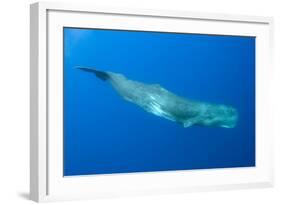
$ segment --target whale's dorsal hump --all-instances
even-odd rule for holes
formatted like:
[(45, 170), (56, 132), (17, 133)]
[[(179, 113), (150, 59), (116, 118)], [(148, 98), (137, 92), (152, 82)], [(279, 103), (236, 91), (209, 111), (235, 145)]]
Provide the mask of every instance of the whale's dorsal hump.
[(149, 85), (152, 86), (150, 87), (157, 89), (165, 89), (159, 84), (157, 83), (153, 84), (155, 83)]
[(151, 84), (152, 87), (159, 88), (163, 88), (159, 85), (161, 84)]
[(150, 84), (151, 87), (155, 90), (164, 91), (168, 91), (166, 89), (159, 84)]

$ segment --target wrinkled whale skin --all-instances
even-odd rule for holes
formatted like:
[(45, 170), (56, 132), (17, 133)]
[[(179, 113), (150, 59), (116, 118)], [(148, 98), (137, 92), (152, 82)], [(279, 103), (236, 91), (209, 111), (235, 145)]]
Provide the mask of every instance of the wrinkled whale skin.
[(235, 108), (221, 104), (213, 104), (191, 100), (178, 96), (162, 87), (158, 84), (148, 84), (128, 79), (123, 75), (118, 73), (101, 71), (92, 68), (78, 67), (82, 70), (93, 73), (100, 79), (104, 81), (108, 81), (117, 92), (121, 96), (126, 100), (139, 106), (148, 112), (163, 118), (179, 123), (184, 127), (189, 127), (195, 125), (201, 126), (216, 127), (233, 128), (236, 126), (238, 118), (238, 113)]

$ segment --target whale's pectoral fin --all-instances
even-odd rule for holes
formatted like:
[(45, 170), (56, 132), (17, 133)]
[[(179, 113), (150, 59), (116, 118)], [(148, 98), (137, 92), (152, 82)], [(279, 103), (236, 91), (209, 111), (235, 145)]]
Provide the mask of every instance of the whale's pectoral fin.
[(80, 67), (76, 67), (84, 71), (90, 72), (95, 74), (96, 76), (97, 77), (102, 80), (105, 81), (109, 79), (110, 77), (107, 72), (97, 70), (93, 68)]

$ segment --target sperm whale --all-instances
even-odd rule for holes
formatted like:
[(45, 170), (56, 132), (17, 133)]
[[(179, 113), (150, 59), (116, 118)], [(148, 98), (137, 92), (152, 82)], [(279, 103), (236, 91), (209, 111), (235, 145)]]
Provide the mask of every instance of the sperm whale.
[(101, 80), (109, 82), (116, 92), (126, 100), (137, 105), (146, 111), (160, 117), (179, 123), (185, 128), (196, 125), (199, 126), (214, 127), (233, 128), (236, 126), (238, 119), (238, 112), (234, 107), (221, 104), (216, 104), (208, 103), (187, 99), (177, 95), (169, 91), (158, 84), (148, 84), (128, 79), (123, 74), (98, 70), (94, 68), (82, 67), (76, 67), (82, 70), (93, 74)]

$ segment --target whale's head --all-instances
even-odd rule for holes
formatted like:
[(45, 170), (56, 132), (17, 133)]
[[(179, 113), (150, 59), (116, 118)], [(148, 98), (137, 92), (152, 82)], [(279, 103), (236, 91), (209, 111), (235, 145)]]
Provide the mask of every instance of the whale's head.
[(197, 120), (195, 124), (207, 126), (212, 127), (213, 127), (234, 128), (237, 124), (238, 120), (238, 113), (236, 109), (230, 106), (222, 105), (218, 105), (202, 104), (202, 110), (205, 110), (196, 118)]
[(223, 105), (222, 105), (220, 106), (219, 107), (218, 116), (217, 116), (219, 119), (219, 125), (220, 127), (229, 128), (233, 128), (237, 125), (238, 117), (238, 113), (236, 109), (232, 107)]

